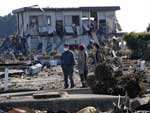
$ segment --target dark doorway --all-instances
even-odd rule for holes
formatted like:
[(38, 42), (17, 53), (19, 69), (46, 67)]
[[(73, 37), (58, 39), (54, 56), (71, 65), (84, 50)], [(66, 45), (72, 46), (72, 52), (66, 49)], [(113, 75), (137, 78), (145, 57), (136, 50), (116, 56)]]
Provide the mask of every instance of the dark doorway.
[(91, 12), (90, 10), (90, 16), (94, 18), (94, 23), (90, 23), (92, 24), (93, 27), (94, 25), (94, 29), (98, 29), (97, 28), (98, 23), (97, 25), (98, 21), (97, 11), (92, 10)]
[(72, 23), (76, 25), (77, 26), (81, 25), (78, 23), (80, 23), (79, 19), (80, 21), (79, 16), (72, 16)]
[(30, 23), (30, 27), (38, 26), (38, 16), (30, 16), (29, 19)]
[(42, 52), (42, 48), (43, 44), (41, 43), (39, 43), (37, 47), (37, 51), (40, 52)]
[(56, 31), (58, 35), (62, 37), (63, 35), (63, 21), (61, 20), (56, 20)]
[(106, 24), (106, 20), (105, 19), (101, 19), (100, 21), (99, 19), (99, 33), (102, 34), (106, 34), (106, 26), (107, 28)]

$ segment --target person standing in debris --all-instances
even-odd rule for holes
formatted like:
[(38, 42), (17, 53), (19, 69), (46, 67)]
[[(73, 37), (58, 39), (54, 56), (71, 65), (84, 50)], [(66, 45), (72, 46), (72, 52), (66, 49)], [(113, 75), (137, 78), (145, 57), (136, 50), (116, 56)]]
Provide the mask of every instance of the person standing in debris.
[(70, 51), (69, 46), (70, 45), (66, 44), (64, 46), (64, 51), (61, 56), (61, 66), (63, 71), (64, 77), (64, 83), (65, 81), (64, 86), (65, 89), (69, 87), (69, 86), (68, 82), (68, 78), (69, 78), (71, 86), (70, 87), (71, 88), (75, 87), (74, 86), (73, 74), (74, 70), (73, 70), (75, 63), (74, 56), (72, 51)]
[(86, 53), (84, 45), (81, 44), (79, 47), (78, 60), (78, 65), (79, 73), (82, 85), (82, 87), (87, 87), (86, 81), (88, 72), (87, 59), (87, 53)]
[(100, 50), (100, 46), (96, 43), (94, 43), (95, 52), (94, 55), (95, 60), (95, 64), (103, 62), (104, 58), (102, 54), (104, 53), (101, 51)]
[(88, 50), (91, 58), (92, 60), (91, 64), (95, 64), (95, 61), (94, 52), (95, 54), (94, 49), (94, 40), (90, 40), (89, 45), (87, 47)]

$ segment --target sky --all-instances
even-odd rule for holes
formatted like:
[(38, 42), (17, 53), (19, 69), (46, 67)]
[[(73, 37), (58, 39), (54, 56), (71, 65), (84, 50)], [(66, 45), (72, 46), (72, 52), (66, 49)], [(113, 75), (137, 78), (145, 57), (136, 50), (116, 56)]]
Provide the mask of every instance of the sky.
[(12, 10), (23, 7), (26, 7), (38, 4), (41, 7), (68, 7), (87, 6), (120, 6), (121, 10), (120, 10), (116, 12), (117, 18), (123, 30), (123, 31), (128, 32), (134, 31), (137, 32), (141, 32), (146, 30), (146, 28), (150, 22), (150, 13), (149, 15), (150, 8), (149, 6), (150, 0), (4, 0), (0, 0), (1, 1), (0, 6), (0, 16), (2, 16), (6, 15), (11, 12), (12, 12)]

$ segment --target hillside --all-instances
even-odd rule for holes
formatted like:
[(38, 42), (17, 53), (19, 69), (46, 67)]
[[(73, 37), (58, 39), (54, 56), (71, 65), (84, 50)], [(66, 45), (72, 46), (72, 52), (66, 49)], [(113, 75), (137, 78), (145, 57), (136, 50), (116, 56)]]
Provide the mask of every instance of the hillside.
[(16, 32), (17, 26), (16, 22), (16, 18), (15, 15), (8, 14), (8, 15), (2, 17), (1, 15), (0, 18), (0, 38), (6, 37)]

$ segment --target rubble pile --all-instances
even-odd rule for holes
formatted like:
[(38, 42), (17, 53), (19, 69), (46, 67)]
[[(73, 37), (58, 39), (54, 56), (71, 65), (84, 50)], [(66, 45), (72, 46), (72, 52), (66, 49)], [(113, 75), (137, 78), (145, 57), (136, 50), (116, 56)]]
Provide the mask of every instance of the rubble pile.
[(15, 56), (16, 55), (20, 53), (25, 53), (26, 50), (24, 41), (22, 39), (21, 40), (19, 36), (13, 35), (8, 37), (4, 40), (4, 41), (0, 46), (0, 53), (3, 54), (6, 52), (14, 52)]
[[(134, 65), (135, 62), (133, 62), (129, 61), (130, 63), (131, 66), (125, 66), (126, 64), (124, 63), (128, 61), (129, 60), (122, 60), (122, 58), (116, 57), (115, 58), (113, 54), (112, 56), (112, 51), (113, 51), (111, 46), (109, 43), (111, 42), (108, 42), (104, 45), (107, 47), (101, 46), (103, 47), (105, 52), (101, 52), (104, 54), (101, 56), (105, 56), (104, 60), (96, 66), (94, 73), (94, 75), (89, 76), (88, 79), (88, 83), (94, 93), (100, 94), (119, 95), (124, 95), (127, 93), (130, 98), (134, 98), (138, 96), (141, 96), (145, 91), (146, 86), (145, 86), (144, 82), (145, 78), (145, 73), (140, 73), (142, 72), (136, 73)], [(125, 71), (125, 67), (127, 68)]]
[[(144, 52), (142, 58), (143, 59), (147, 60), (148, 62), (150, 59), (150, 44), (149, 44), (148, 45)], [(150, 43), (149, 41), (148, 43), (149, 43)]]
[[(112, 67), (111, 69), (110, 65), (103, 63), (101, 64), (100, 64), (96, 67), (94, 76), (93, 77), (89, 77), (88, 82), (89, 85), (92, 89), (94, 93), (103, 94), (110, 94), (110, 92), (112, 88), (114, 83), (111, 82), (113, 81), (112, 78), (113, 80), (112, 75)], [(95, 83), (97, 84), (93, 84), (93, 81), (93, 80), (97, 80), (94, 82)]]
[(112, 113), (140, 113), (146, 113), (150, 111), (150, 102), (149, 95), (145, 97), (145, 94), (149, 94), (150, 90), (149, 86), (150, 86), (149, 66), (148, 62), (146, 62), (147, 64), (146, 65), (140, 64), (146, 61), (138, 60), (132, 60), (128, 59), (127, 54), (131, 54), (130, 53), (129, 51), (124, 52), (123, 50), (119, 50), (115, 53), (120, 56), (115, 58), (112, 54), (113, 49), (112, 49), (111, 45), (110, 45), (106, 42), (105, 46), (102, 46), (104, 52), (102, 52), (104, 57), (105, 57), (103, 61), (97, 65), (95, 69), (94, 74), (89, 75), (87, 81), (90, 88), (91, 86), (92, 91), (97, 94), (117, 95), (120, 95), (129, 97), (131, 106), (120, 105), (120, 106), (115, 105), (113, 110)]

